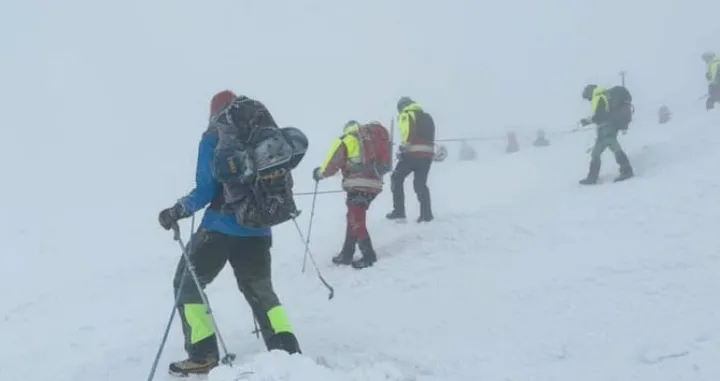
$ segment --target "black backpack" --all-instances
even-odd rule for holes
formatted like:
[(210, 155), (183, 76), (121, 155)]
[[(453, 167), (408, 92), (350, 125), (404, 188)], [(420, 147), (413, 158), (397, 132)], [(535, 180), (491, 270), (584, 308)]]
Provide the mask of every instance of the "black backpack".
[(435, 141), (435, 124), (433, 119), (431, 115), (423, 110), (416, 110), (418, 111), (413, 111), (415, 120), (415, 129), (414, 135), (418, 138), (428, 142), (428, 143), (433, 144)]
[(607, 90), (608, 108), (611, 121), (615, 124), (622, 130), (628, 129), (630, 123), (631, 123), (634, 112), (634, 107), (632, 104), (632, 97), (629, 91), (623, 86), (615, 86)]
[(297, 128), (291, 127), (279, 128), (265, 106), (258, 101), (240, 96), (211, 122), (211, 127), (217, 131), (218, 139), (213, 162), (213, 175), (223, 186), (224, 203), (221, 207), (223, 211), (233, 213), (240, 225), (253, 228), (268, 228), (295, 218), (299, 215), (293, 196), (293, 180), (291, 172), (299, 163), (307, 152), (308, 140), (305, 134)]

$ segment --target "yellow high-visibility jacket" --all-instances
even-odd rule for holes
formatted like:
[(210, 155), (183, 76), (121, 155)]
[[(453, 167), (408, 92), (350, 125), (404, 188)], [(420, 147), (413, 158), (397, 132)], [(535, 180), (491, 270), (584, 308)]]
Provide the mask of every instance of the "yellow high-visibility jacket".
[(345, 191), (360, 191), (372, 193), (378, 193), (382, 191), (383, 183), (381, 179), (371, 171), (352, 171), (352, 164), (360, 161), (361, 149), (360, 142), (354, 133), (360, 127), (357, 125), (352, 125), (345, 128), (343, 135), (333, 141), (324, 161), (320, 167), (319, 172), (321, 177), (329, 177), (334, 175), (339, 171), (343, 174), (342, 186)]

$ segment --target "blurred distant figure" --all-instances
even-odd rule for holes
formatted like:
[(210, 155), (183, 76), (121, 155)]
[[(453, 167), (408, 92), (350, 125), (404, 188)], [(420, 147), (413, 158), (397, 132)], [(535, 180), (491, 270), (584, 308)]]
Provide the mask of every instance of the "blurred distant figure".
[(550, 143), (546, 138), (545, 132), (542, 128), (537, 131), (537, 136), (533, 143), (533, 146), (538, 147), (542, 147), (550, 145)]
[(519, 145), (517, 140), (516, 133), (512, 131), (509, 131), (507, 135), (507, 140), (506, 153), (513, 153), (519, 151)]
[(433, 159), (433, 161), (438, 162), (442, 162), (447, 158), (448, 152), (448, 151), (445, 145), (436, 144)]
[(476, 156), (477, 156), (475, 149), (470, 146), (466, 141), (461, 141), (460, 144), (459, 156), (459, 160), (464, 161), (471, 161), (476, 160)]
[(659, 124), (664, 124), (671, 120), (671, 113), (669, 109), (666, 105), (664, 105), (659, 108), (658, 113), (658, 120)]
[(706, 109), (710, 110), (714, 108), (715, 103), (720, 103), (720, 59), (716, 57), (715, 52), (705, 52), (702, 56), (703, 61), (707, 64), (706, 77), (708, 84), (708, 96), (706, 102)]
[[(617, 138), (619, 131), (627, 129), (627, 118), (622, 118), (614, 114), (613, 110), (610, 106), (611, 100), (607, 90), (594, 84), (589, 84), (584, 89), (582, 93), (582, 98), (591, 103), (591, 109), (590, 116), (582, 119), (580, 123), (583, 127), (592, 124), (597, 124), (597, 135), (596, 140), (591, 152), (591, 160), (587, 177), (578, 182), (583, 185), (597, 184), (599, 174), (601, 167), (601, 155), (606, 149), (610, 149), (613, 153), (620, 170), (620, 175), (614, 181), (616, 182), (625, 180), (634, 176), (633, 169), (626, 154), (619, 143)], [(617, 112), (627, 112), (625, 111), (614, 111)]]

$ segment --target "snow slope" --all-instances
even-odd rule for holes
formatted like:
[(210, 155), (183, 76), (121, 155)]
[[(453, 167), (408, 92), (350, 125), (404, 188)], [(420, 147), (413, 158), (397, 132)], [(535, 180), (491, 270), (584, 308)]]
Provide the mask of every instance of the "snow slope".
[[(576, 184), (588, 168), (584, 152), (592, 140), (592, 131), (555, 137), (552, 146), (490, 157), (478, 162), (447, 161), (432, 168), (431, 183), (437, 220), (426, 225), (392, 223), (382, 218), (390, 206), (389, 190), (374, 203), (368, 223), (380, 258), (375, 267), (362, 271), (333, 267), (328, 260), (341, 246), (344, 213), (341, 194), (320, 195), (315, 214), (311, 249), (323, 274), (336, 288), (336, 297), (331, 301), (311, 269), (301, 274), (303, 246), (292, 223), (275, 229), (274, 274), (277, 290), (288, 310), (306, 356), (265, 353), (261, 342), (252, 335), (252, 317), (227, 270), (207, 290), (221, 330), (242, 369), (217, 368), (210, 380), (230, 381), (245, 368), (254, 370), (247, 380), (341, 381), (410, 380), (588, 380), (718, 380), (720, 345), (718, 290), (720, 265), (720, 238), (717, 233), (720, 202), (718, 172), (720, 135), (718, 115), (697, 111), (663, 126), (638, 122), (622, 140), (639, 176), (629, 182), (582, 188)], [(160, 205), (130, 197), (107, 205), (74, 203), (42, 218), (29, 215), (26, 224), (2, 220), (2, 252), (16, 254), (11, 266), (0, 266), (2, 335), (0, 381), (52, 381), (140, 380), (146, 377), (172, 303), (171, 279), (179, 252), (168, 234), (156, 226), (155, 215)], [(155, 379), (167, 381), (166, 363), (184, 355), (177, 320)], [(305, 211), (298, 221), (303, 231), (307, 228), (311, 198), (299, 197)], [(88, 225), (78, 219), (109, 211), (114, 218)], [(606, 154), (602, 176), (610, 180), (617, 170), (611, 156)], [(417, 209), (409, 179), (406, 186), (409, 216), (414, 217)], [(311, 182), (300, 175), (298, 190), (311, 190)], [(168, 186), (167, 202), (182, 191)], [(335, 189), (337, 179), (323, 183), (324, 189)]]
[[(331, 1), (165, 1), (26, 0), (0, 3), (0, 172), (3, 178), (0, 199), (0, 381), (57, 381), (138, 380), (146, 377), (172, 303), (171, 277), (179, 255), (175, 242), (156, 225), (157, 213), (192, 187), (196, 142), (206, 121), (208, 97), (226, 87), (265, 101), (280, 123), (301, 127), (311, 138), (310, 152), (298, 170), (299, 191), (312, 190), (309, 174), (341, 127), (349, 118), (389, 120), (398, 96), (412, 95), (434, 114), (441, 137), (498, 135), (505, 124), (526, 126), (520, 154), (502, 155), (503, 142), (494, 141), (480, 151), (482, 162), (464, 163), (452, 159), (434, 168), (431, 177), (437, 221), (427, 226), (393, 224), (382, 219), (389, 206), (389, 191), (380, 197), (371, 210), (370, 228), (382, 261), (366, 272), (333, 268), (328, 261), (341, 244), (344, 214), (341, 195), (321, 195), (315, 215), (311, 250), (337, 294), (331, 302), (312, 272), (300, 273), (303, 249), (293, 224), (277, 228), (274, 252), (275, 283), (308, 357), (267, 354), (252, 333), (252, 318), (227, 271), (208, 290), (223, 333), (241, 363), (256, 369), (255, 379), (332, 380), (718, 380), (717, 304), (714, 298), (718, 245), (715, 237), (717, 116), (706, 116), (695, 99), (705, 84), (700, 53), (716, 44), (719, 1), (660, 0), (652, 4), (614, 0), (598, 3), (561, 0), (504, 2), (399, 0)], [(625, 70), (640, 114), (651, 116), (660, 103), (668, 102), (677, 119), (671, 126), (637, 125), (623, 140), (641, 176), (629, 183), (582, 189), (575, 184), (588, 168), (582, 158), (593, 134), (558, 135), (547, 149), (524, 149), (538, 126), (550, 132), (588, 110), (578, 95), (586, 82), (613, 83), (619, 70)], [(166, 380), (166, 363), (184, 355), (176, 321), (155, 379)], [(614, 20), (615, 25), (635, 25), (629, 39), (627, 28), (588, 28), (590, 20)], [(307, 227), (311, 198), (302, 197), (301, 228)], [(417, 211), (408, 180), (409, 213)], [(604, 173), (610, 177), (615, 167), (607, 156)], [(693, 107), (680, 111), (679, 99), (689, 99)], [(336, 179), (322, 184), (323, 189), (337, 189)], [(238, 371), (211, 376), (225, 381)]]

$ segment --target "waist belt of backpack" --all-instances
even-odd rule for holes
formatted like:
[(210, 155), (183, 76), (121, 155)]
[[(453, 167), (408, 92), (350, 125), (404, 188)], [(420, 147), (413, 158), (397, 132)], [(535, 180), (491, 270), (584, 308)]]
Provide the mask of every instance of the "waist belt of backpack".
[(382, 181), (376, 179), (362, 178), (347, 178), (342, 181), (342, 185), (345, 187), (352, 188), (358, 187), (365, 188), (372, 188), (377, 189), (382, 188)]

